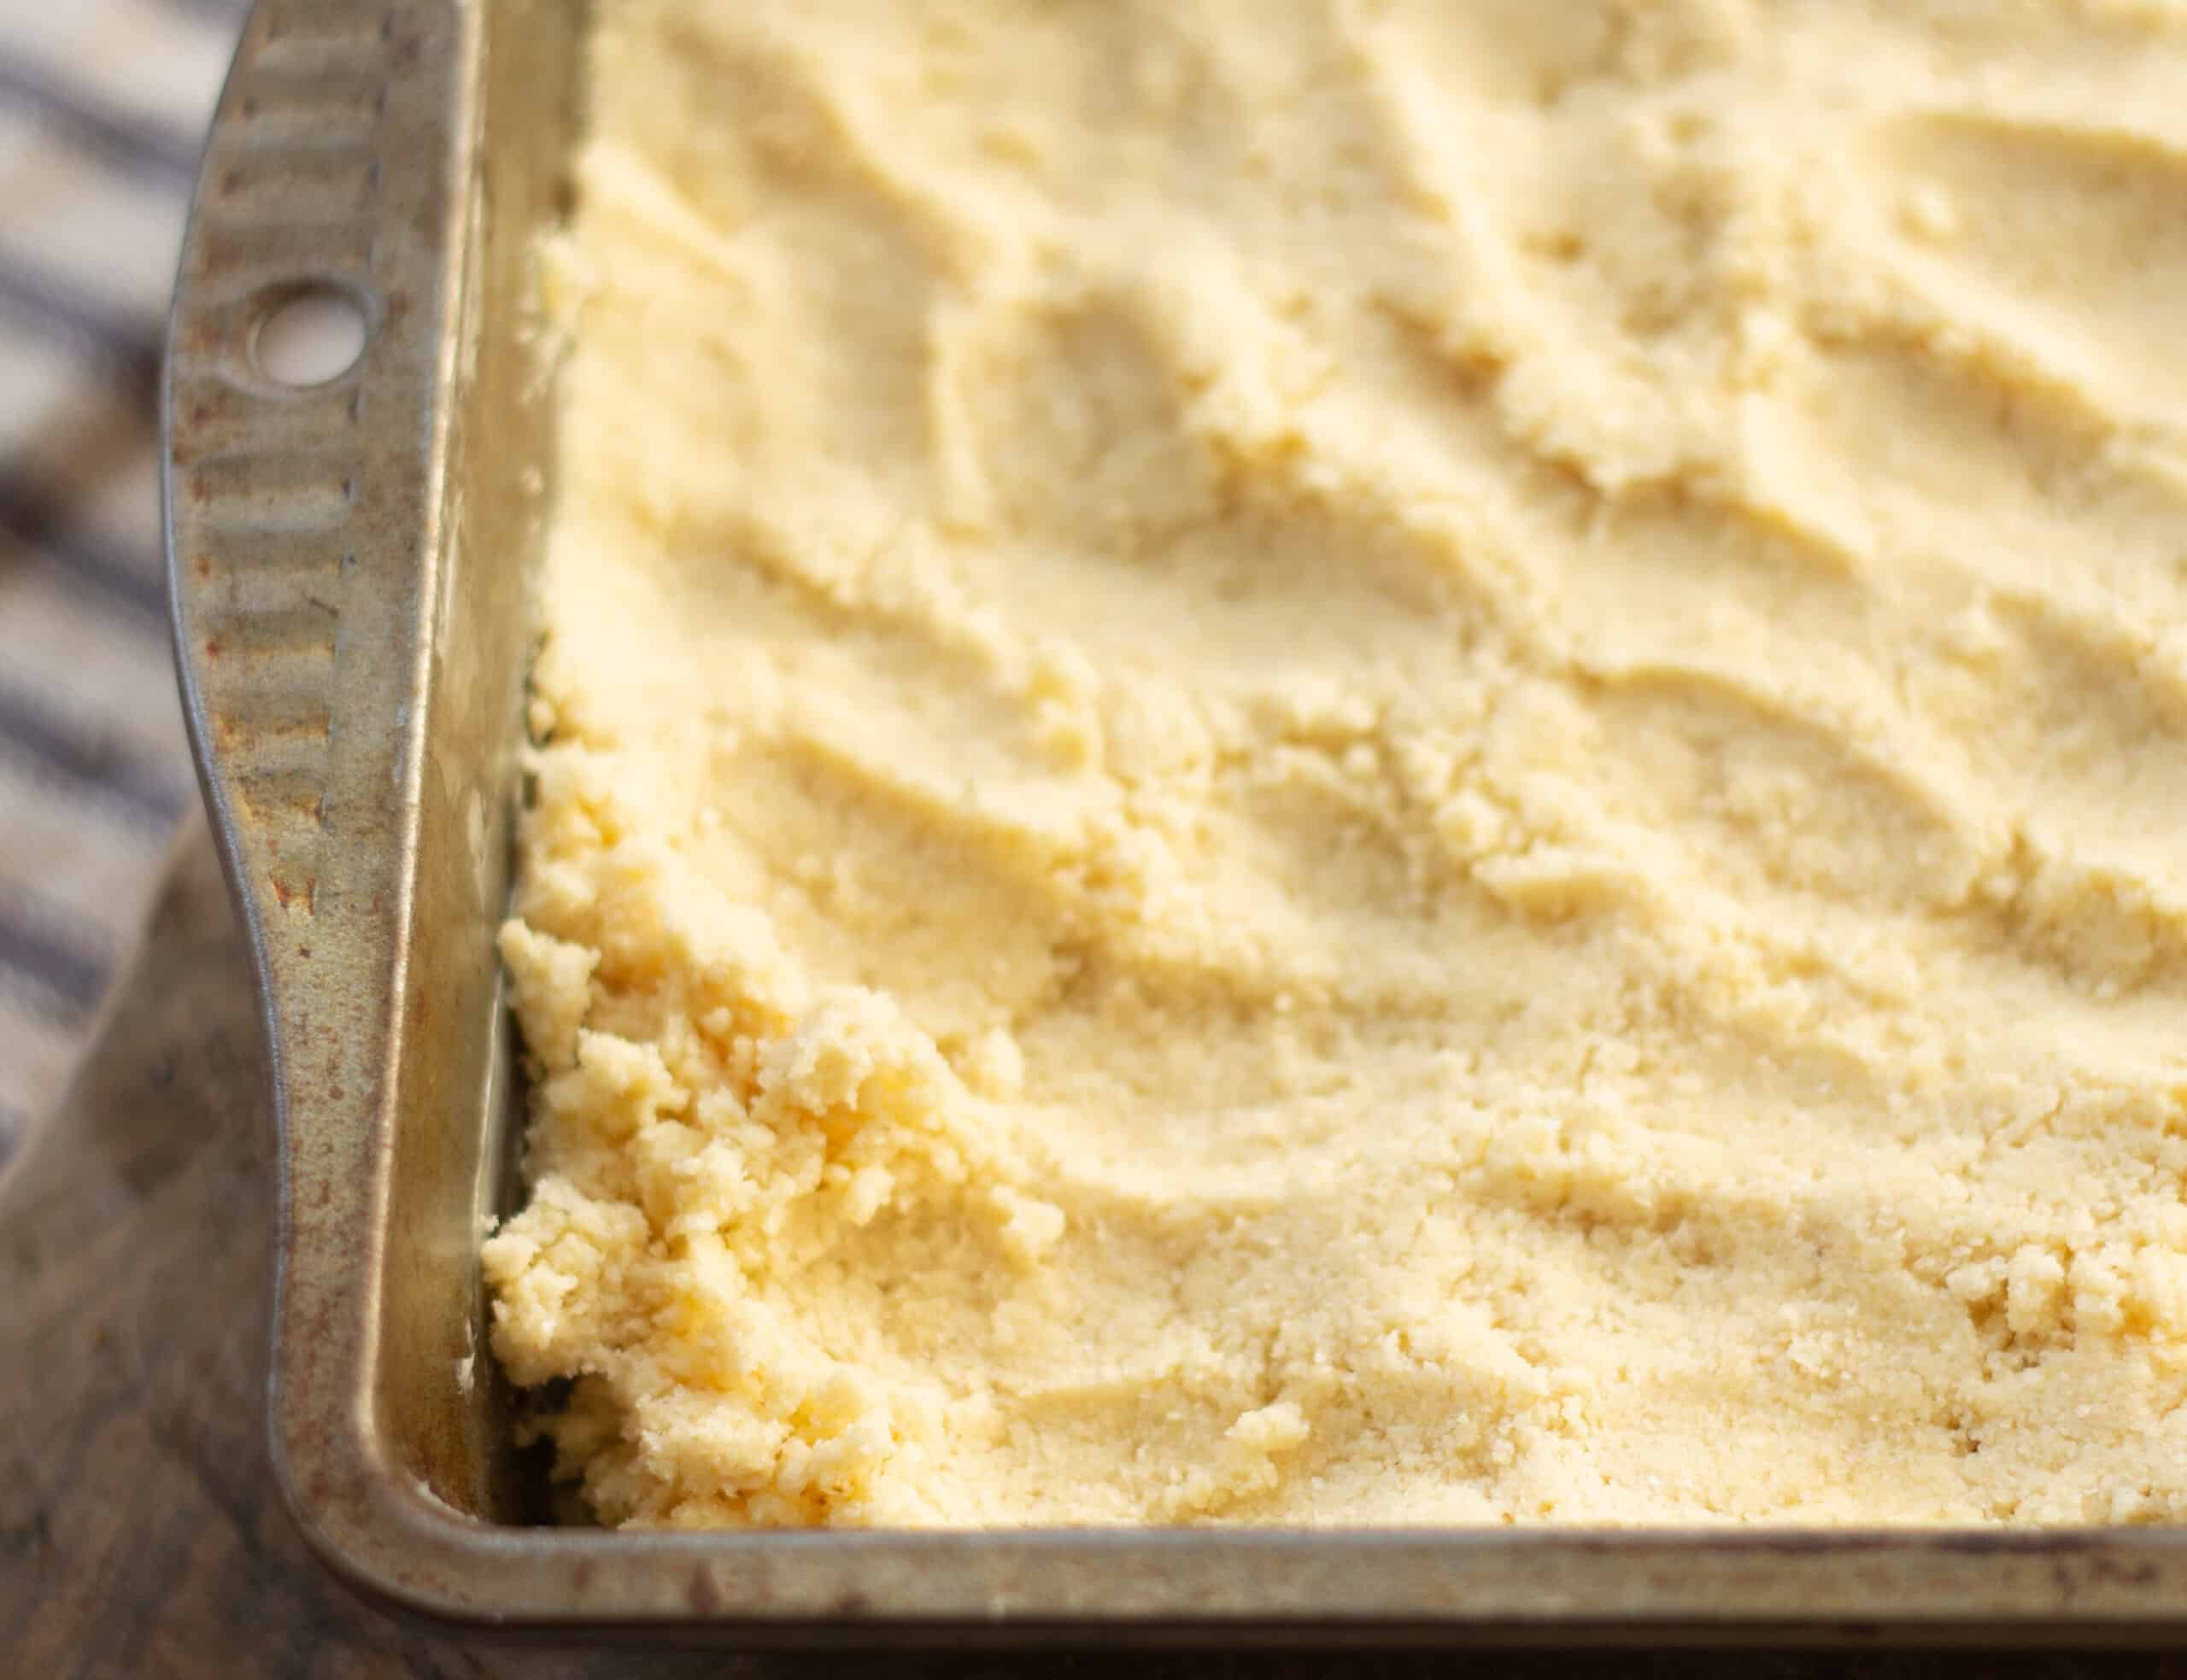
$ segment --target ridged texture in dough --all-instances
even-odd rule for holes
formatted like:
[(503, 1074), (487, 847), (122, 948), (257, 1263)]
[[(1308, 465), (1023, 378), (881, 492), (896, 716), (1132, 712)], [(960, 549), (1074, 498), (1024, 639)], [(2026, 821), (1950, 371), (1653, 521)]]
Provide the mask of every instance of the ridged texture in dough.
[(2187, 25), (2160, 3), (1138, 0), (621, 0), (601, 9), (575, 219), (543, 269), (569, 358), (519, 896), (504, 945), (536, 1072), (530, 1205), (487, 1244), (499, 1354), (519, 1384), (578, 1379), (551, 1431), (602, 1518), (651, 1523), (2068, 1521), (2187, 1518)]

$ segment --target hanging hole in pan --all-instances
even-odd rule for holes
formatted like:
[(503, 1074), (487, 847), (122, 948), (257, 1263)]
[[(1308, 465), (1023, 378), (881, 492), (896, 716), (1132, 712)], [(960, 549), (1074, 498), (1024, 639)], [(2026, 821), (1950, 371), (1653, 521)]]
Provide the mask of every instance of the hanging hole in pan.
[(370, 326), (364, 302), (349, 289), (327, 281), (310, 281), (279, 289), (268, 294), (261, 303), (250, 347), (250, 360), (258, 374), (277, 385), (298, 389), (325, 383), (350, 370), (362, 355)]

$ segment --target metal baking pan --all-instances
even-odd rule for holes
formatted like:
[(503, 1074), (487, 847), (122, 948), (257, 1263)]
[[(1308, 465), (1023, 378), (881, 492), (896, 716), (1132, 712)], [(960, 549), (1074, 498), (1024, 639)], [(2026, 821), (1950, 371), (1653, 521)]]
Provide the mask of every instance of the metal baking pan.
[[(558, 214), (565, 159), (580, 115), (575, 0), (266, 0), (249, 20), (210, 137), (174, 301), (165, 396), (165, 465), (177, 646), (191, 728), (260, 984), (283, 1160), (270, 1427), (290, 1501), (316, 1549), (343, 1578), (379, 1600), (437, 1618), (513, 1626), (613, 1628), (753, 1643), (912, 1638), (1365, 1641), (1502, 1637), (2122, 1639), (2187, 1632), (2187, 1534), (2176, 1531), (1220, 1531), (632, 1534), (548, 1525), (514, 1446), (512, 1398), (485, 1353), (477, 1249), (483, 1220), (507, 1203), (519, 1106), (491, 933), (503, 902), (527, 628), (526, 576), (552, 468), (542, 375), (524, 331), (528, 242)], [(287, 299), (318, 289), (349, 299), (368, 329), (361, 360), (325, 383), (284, 388), (259, 369), (257, 330)]]

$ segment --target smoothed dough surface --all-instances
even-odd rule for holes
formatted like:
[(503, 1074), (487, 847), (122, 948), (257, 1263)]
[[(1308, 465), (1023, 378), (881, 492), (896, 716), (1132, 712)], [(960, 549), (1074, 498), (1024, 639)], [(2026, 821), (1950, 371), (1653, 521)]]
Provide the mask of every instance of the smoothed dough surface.
[(487, 1244), (498, 1354), (519, 1384), (577, 1379), (546, 1425), (601, 1518), (656, 1524), (2115, 1521), (2187, 1517), (2187, 12), (2155, 1), (935, 0), (620, 0), (601, 9), (573, 221), (542, 266), (567, 359), (519, 896), (503, 943), (536, 1074), (529, 1204)]

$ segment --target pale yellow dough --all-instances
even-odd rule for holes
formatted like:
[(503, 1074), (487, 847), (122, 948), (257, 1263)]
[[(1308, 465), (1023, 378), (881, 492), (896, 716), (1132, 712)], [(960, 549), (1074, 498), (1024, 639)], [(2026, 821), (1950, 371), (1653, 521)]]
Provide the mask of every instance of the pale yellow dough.
[(542, 265), (548, 310), (568, 347), (519, 899), (503, 943), (536, 1074), (529, 1205), (486, 1244), (498, 1354), (519, 1384), (578, 1379), (550, 1431), (602, 1519), (654, 1524), (2111, 1521), (2187, 1519), (2187, 12), (2152, 0), (1590, 3), (1518, 0), (618, 0), (600, 9), (574, 221)]

